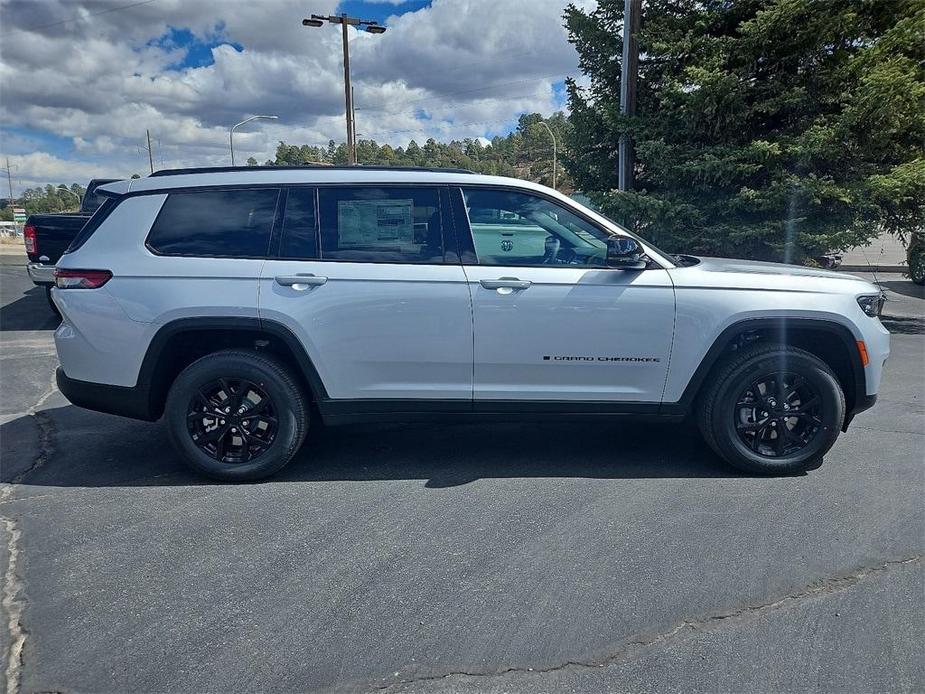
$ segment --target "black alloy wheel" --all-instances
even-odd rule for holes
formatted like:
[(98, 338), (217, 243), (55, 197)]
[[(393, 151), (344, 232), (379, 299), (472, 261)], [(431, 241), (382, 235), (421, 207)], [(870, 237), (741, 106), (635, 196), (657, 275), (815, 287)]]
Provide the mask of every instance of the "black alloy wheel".
[(775, 372), (761, 377), (755, 380), (742, 392), (734, 406), (734, 420), (739, 439), (756, 453), (769, 458), (786, 457), (799, 452), (811, 443), (823, 424), (821, 399), (807, 379), (797, 373)]
[(798, 473), (817, 468), (838, 437), (846, 416), (846, 398), (840, 382), (829, 366), (814, 354), (793, 346), (760, 342), (752, 346), (734, 351), (715, 366), (697, 400), (696, 411), (699, 427), (710, 447), (732, 466), (750, 473), (776, 475)]
[(262, 479), (278, 471), (292, 459), (304, 440), (309, 422), (308, 411), (310, 398), (287, 367), (271, 355), (240, 349), (230, 349), (207, 354), (186, 367), (172, 383), (166, 400), (164, 415), (168, 436), (185, 463), (198, 472), (216, 479), (238, 482)]
[(275, 438), (278, 425), (275, 408), (263, 384), (256, 383), (245, 379), (219, 378), (200, 388), (190, 401), (187, 416), (188, 431), (194, 443), (200, 450), (221, 463), (230, 464), (246, 463), (263, 453), (271, 446)]

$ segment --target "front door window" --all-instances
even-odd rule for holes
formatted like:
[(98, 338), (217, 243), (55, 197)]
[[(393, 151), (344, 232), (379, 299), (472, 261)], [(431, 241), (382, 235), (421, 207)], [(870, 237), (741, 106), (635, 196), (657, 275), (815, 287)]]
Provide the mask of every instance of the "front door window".
[(544, 198), (524, 193), (486, 188), (464, 188), (463, 192), (476, 254), (480, 265), (537, 266), (575, 265), (593, 267), (606, 267), (606, 240), (610, 234), (566, 209)]

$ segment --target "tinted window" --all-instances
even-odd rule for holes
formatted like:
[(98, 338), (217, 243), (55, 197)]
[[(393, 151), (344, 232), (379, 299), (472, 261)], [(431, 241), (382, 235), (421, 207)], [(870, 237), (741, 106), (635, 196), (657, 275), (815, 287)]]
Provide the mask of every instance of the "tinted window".
[(251, 190), (195, 191), (170, 193), (161, 210), (148, 237), (148, 245), (156, 251), (165, 255), (238, 257), (266, 257), (279, 193), (278, 189), (249, 189)]
[(463, 191), (475, 249), (480, 265), (584, 265), (606, 267), (606, 240), (610, 234), (561, 206), (544, 198), (529, 194), (511, 191), (471, 188)]
[(319, 189), (320, 224), (323, 259), (370, 262), (417, 263), (443, 263), (443, 239), (438, 191), (434, 188), (407, 187), (403, 188), (340, 187)]
[(118, 199), (110, 198), (106, 198), (80, 230), (66, 250), (65, 253), (76, 251), (87, 241), (106, 218), (119, 203)]
[(287, 258), (314, 259), (318, 258), (318, 249), (315, 213), (315, 188), (294, 188), (289, 190), (284, 217), (280, 257)]

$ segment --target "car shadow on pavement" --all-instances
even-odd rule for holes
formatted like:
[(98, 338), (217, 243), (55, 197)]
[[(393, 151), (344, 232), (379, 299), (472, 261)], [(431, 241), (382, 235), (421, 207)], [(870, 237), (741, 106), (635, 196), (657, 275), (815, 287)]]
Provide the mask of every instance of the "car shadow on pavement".
[(925, 334), (925, 319), (916, 317), (907, 317), (887, 316), (885, 315), (880, 318), (883, 324), (891, 334), (897, 334), (912, 335)]
[[(564, 422), (465, 424), (387, 424), (313, 428), (304, 446), (288, 466), (263, 483), (410, 480), (425, 480), (428, 488), (453, 487), (488, 478), (580, 478), (603, 479), (741, 477), (745, 475), (728, 467), (707, 447), (691, 425), (573, 420)], [(68, 487), (196, 486), (214, 483), (187, 470), (169, 444), (163, 425), (134, 421), (66, 406), (15, 419), (0, 426), (0, 449), (4, 462), (0, 479), (32, 485)]]
[(903, 280), (899, 281), (895, 280), (885, 281), (878, 281), (880, 287), (902, 295), (921, 299), (925, 299), (925, 285), (918, 285), (910, 280)]
[(36, 286), (23, 293), (20, 298), (0, 307), (0, 331), (24, 331), (55, 330), (61, 321), (52, 311), (47, 302), (44, 288)]

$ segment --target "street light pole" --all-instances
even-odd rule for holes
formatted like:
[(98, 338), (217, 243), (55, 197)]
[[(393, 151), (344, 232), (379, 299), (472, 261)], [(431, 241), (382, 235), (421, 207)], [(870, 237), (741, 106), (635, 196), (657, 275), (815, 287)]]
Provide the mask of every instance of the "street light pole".
[(74, 196), (78, 201), (78, 205), (82, 204), (82, 198), (78, 195), (69, 189), (63, 183), (56, 188), (56, 191), (62, 191)]
[(340, 24), (342, 28), (342, 36), (346, 117), (346, 143), (348, 164), (356, 165), (356, 156), (353, 111), (353, 93), (351, 83), (348, 36), (348, 26), (354, 26), (373, 34), (383, 34), (387, 28), (374, 21), (351, 17), (345, 14), (325, 16), (313, 14), (308, 18), (302, 20), (303, 26), (320, 28), (326, 22), (334, 24)]
[(342, 30), (342, 39), (345, 95), (346, 110), (347, 144), (348, 164), (352, 165), (356, 164), (356, 155), (353, 116), (353, 95), (351, 83), (349, 58), (348, 25), (345, 14), (341, 22)]
[(236, 128), (257, 119), (277, 119), (280, 117), (276, 115), (255, 115), (244, 120), (232, 126), (230, 130), (229, 137), (231, 156), (231, 162), (233, 167), (235, 164), (235, 160), (233, 140), (233, 135)]
[(545, 121), (539, 121), (540, 124), (545, 127), (552, 139), (553, 145), (553, 188), (557, 190), (557, 144), (555, 135), (552, 130)]

